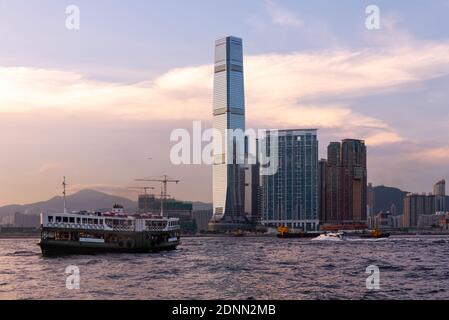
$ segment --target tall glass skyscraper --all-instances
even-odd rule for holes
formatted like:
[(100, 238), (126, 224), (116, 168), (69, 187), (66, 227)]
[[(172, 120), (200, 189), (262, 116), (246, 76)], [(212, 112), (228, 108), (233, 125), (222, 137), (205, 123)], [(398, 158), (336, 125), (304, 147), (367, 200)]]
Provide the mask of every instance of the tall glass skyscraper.
[[(247, 222), (244, 213), (245, 172), (243, 163), (237, 161), (237, 152), (240, 146), (244, 147), (244, 138), (238, 139), (227, 134), (229, 129), (233, 130), (240, 129), (245, 132), (245, 106), (242, 39), (234, 37), (227, 37), (216, 41), (215, 48), (214, 86), (213, 117), (213, 126), (223, 139), (221, 148), (214, 147), (213, 182), (213, 206), (214, 214), (210, 226), (212, 230), (217, 223), (227, 223), (229, 227), (234, 223)], [(229, 143), (234, 146), (232, 154), (225, 146)], [(240, 153), (240, 157), (245, 156)]]
[(268, 226), (279, 226), (283, 225), (292, 228), (299, 228), (305, 231), (317, 230), (319, 226), (318, 201), (318, 149), (317, 130), (313, 129), (297, 130), (279, 130), (277, 137), (271, 137), (268, 131), (265, 140), (268, 151), (273, 141), (270, 139), (278, 139), (278, 162), (279, 166), (276, 174), (272, 175), (265, 175), (261, 177), (263, 197), (262, 195), (263, 209), (262, 223)]

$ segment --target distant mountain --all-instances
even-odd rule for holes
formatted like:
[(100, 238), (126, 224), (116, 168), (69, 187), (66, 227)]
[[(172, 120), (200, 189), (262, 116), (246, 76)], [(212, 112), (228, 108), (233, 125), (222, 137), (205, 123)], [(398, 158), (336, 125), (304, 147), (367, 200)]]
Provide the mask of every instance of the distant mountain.
[[(104, 211), (112, 208), (112, 207), (116, 202), (124, 206), (124, 208), (130, 211), (135, 211), (137, 207), (137, 203), (128, 199), (107, 194), (99, 191), (86, 189), (73, 194), (66, 197), (67, 207), (68, 211), (87, 210), (93, 210)], [(63, 197), (57, 196), (49, 200), (25, 205), (11, 205), (0, 207), (0, 217), (9, 215), (18, 212), (28, 214), (38, 214), (43, 211), (52, 213), (61, 212), (63, 211)]]
[(397, 188), (384, 186), (375, 186), (374, 189), (374, 213), (377, 213), (381, 211), (390, 211), (391, 205), (395, 204), (397, 213), (400, 214), (403, 212), (403, 200), (405, 196), (408, 192), (407, 191), (403, 191)]

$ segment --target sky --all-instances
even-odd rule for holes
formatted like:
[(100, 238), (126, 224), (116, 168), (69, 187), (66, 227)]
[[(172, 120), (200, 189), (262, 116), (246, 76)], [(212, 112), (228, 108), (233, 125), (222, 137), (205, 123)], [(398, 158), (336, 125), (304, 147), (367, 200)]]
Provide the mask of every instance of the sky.
[[(69, 192), (90, 188), (132, 198), (139, 192), (129, 188), (144, 185), (133, 180), (166, 174), (182, 181), (177, 185), (169, 185), (169, 195), (186, 200), (211, 201), (211, 168), (206, 165), (175, 165), (170, 162), (170, 133), (177, 128), (192, 130), (192, 121), (201, 121), (204, 129), (211, 126), (212, 106), (214, 40), (229, 35), (241, 37), (244, 45), (246, 122), (248, 128), (319, 128), (320, 157), (325, 157), (327, 143), (348, 138), (365, 139), (368, 149), (368, 176), (371, 183), (398, 187), (411, 192), (430, 192), (434, 183), (442, 178), (449, 179), (449, 0), (379, 1), (320, 1), (278, 0), (215, 1), (193, 0), (188, 1), (94, 0), (85, 1), (23, 0), (0, 0), (0, 205), (40, 201), (60, 194), (62, 177), (67, 176)], [(377, 5), (380, 10), (380, 30), (370, 30), (365, 27), (367, 5)], [(74, 4), (80, 9), (80, 30), (66, 29), (66, 8)]]

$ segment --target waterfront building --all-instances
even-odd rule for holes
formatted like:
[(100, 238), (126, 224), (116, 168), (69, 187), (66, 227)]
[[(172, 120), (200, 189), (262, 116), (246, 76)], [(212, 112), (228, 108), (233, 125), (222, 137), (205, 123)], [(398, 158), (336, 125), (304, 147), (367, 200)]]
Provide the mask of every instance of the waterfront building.
[(164, 216), (171, 218), (178, 218), (182, 233), (195, 233), (197, 228), (194, 221), (192, 213), (193, 208), (193, 204), (189, 202), (185, 202), (174, 199), (165, 199), (162, 201), (154, 195), (148, 194), (141, 194), (138, 198), (138, 209), (139, 213), (146, 213), (159, 214), (161, 211), (161, 203), (163, 206)]
[[(374, 188), (372, 184), (373, 183), (369, 183), (367, 187), (367, 217), (375, 215), (374, 214), (374, 200), (375, 202), (374, 195)], [(394, 211), (392, 210), (393, 208), (391, 208), (390, 212), (394, 215), (396, 211), (394, 207)], [(394, 206), (394, 204), (391, 205)]]
[[(433, 214), (434, 206), (432, 202), (433, 197), (425, 194), (418, 194), (410, 193), (405, 196), (404, 200), (403, 225), (406, 228), (410, 228), (418, 227), (418, 217), (421, 215), (429, 215)], [(430, 196), (431, 200), (428, 200)]]
[(277, 139), (278, 153), (278, 169), (276, 173), (272, 175), (261, 175), (263, 197), (262, 218), (262, 223), (267, 226), (286, 226), (292, 228), (301, 229), (305, 231), (317, 230), (319, 226), (318, 197), (318, 150), (317, 129), (294, 129), (292, 130), (279, 130), (276, 136), (271, 136), (268, 130), (264, 142), (268, 151), (273, 143), (277, 143), (271, 139)]
[(341, 187), (341, 146), (340, 142), (331, 142), (327, 149), (327, 153), (328, 159), (327, 159), (326, 182), (326, 210), (325, 219), (322, 223), (327, 223), (336, 224), (341, 222), (342, 215), (341, 212), (342, 207), (341, 204), (341, 194), (342, 196)]
[(326, 197), (327, 187), (326, 183), (327, 171), (327, 160), (325, 159), (320, 159), (319, 163), (318, 164), (318, 204), (319, 220), (322, 222), (326, 221), (326, 211), (327, 213), (326, 206)]
[(16, 213), (2, 217), (0, 217), (0, 226), (6, 228), (27, 229), (38, 228), (40, 224), (40, 219), (39, 215), (27, 214), (16, 212)]
[[(244, 85), (243, 52), (242, 39), (234, 37), (226, 37), (216, 41), (215, 46), (213, 113), (213, 126), (220, 135), (222, 143), (221, 148), (214, 147), (213, 180), (213, 216), (208, 227), (212, 231), (220, 231), (249, 228), (248, 220), (245, 215), (245, 165), (244, 156), (245, 140), (244, 136), (245, 126), (245, 108)], [(228, 135), (229, 130), (238, 130), (242, 133), (241, 137)]]
[(342, 169), (342, 217), (343, 223), (362, 223), (366, 221), (367, 195), (367, 163), (366, 159), (367, 155), (365, 143), (361, 140), (351, 139), (345, 139), (342, 143), (341, 155)]
[(424, 193), (420, 194), (412, 193), (406, 195), (404, 199), (404, 227), (429, 227), (437, 224), (436, 220), (435, 215), (445, 213), (445, 206), (444, 202), (445, 198), (444, 191), (444, 179), (434, 186), (434, 192), (428, 194)]
[(208, 224), (210, 220), (212, 217), (212, 210), (194, 210), (192, 214), (193, 218), (195, 221), (197, 232), (204, 232), (208, 230)]
[(444, 212), (447, 210), (446, 205), (446, 196), (445, 185), (445, 181), (444, 179), (440, 181), (439, 181), (435, 184), (433, 190), (434, 188), (433, 193), (435, 197), (435, 211), (438, 212)]
[(321, 214), (322, 223), (331, 226), (343, 225), (348, 228), (354, 227), (358, 227), (362, 228), (366, 222), (367, 214), (373, 214), (374, 208), (374, 192), (372, 186), (368, 195), (367, 180), (367, 155), (365, 143), (361, 140), (351, 139), (346, 139), (341, 142), (331, 142), (327, 149), (328, 158), (327, 161), (325, 185), (325, 214)]

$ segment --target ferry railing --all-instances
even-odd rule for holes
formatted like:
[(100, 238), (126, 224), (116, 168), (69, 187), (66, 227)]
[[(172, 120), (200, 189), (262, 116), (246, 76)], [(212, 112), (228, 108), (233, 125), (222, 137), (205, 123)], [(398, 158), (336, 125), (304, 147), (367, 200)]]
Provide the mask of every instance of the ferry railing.
[(131, 225), (127, 226), (112, 226), (112, 229), (115, 231), (134, 231), (134, 225)]
[(94, 225), (96, 224), (87, 224), (67, 223), (63, 223), (55, 222), (53, 223), (48, 223), (43, 226), (51, 228), (71, 229), (81, 229), (98, 230), (102, 230), (106, 227), (105, 226), (101, 224)]

